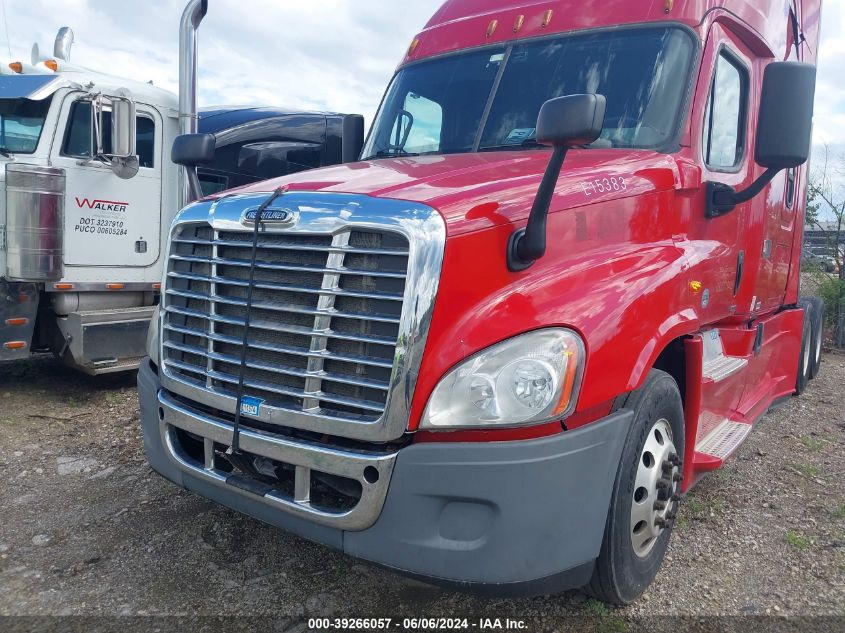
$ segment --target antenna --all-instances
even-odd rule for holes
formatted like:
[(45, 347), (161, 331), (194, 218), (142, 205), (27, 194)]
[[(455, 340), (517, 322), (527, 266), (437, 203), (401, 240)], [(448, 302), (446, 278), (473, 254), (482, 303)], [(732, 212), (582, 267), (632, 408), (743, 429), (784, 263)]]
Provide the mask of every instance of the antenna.
[(2, 3), (3, 17), (5, 29), (5, 33), (7, 41), (8, 53), (10, 60), (12, 58), (11, 45), (9, 34), (9, 30), (7, 16), (6, 4), (5, 0), (0, 0), (0, 3)]

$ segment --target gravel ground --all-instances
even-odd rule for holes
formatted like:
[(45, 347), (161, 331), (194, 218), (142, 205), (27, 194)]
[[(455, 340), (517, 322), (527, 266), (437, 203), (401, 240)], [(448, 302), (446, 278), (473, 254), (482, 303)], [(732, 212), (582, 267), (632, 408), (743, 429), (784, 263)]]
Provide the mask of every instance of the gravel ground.
[(134, 377), (87, 378), (47, 360), (0, 366), (0, 503), (0, 615), (226, 615), (325, 616), (430, 615), (508, 613), (550, 621), (573, 615), (609, 630), (621, 630), (620, 620), (653, 615), (845, 615), (845, 355), (827, 355), (820, 375), (805, 394), (766, 416), (727, 467), (703, 480), (684, 502), (666, 563), (655, 584), (639, 602), (625, 609), (609, 609), (575, 591), (561, 596), (515, 601), (493, 600), (445, 591), (397, 576), (251, 520), (174, 487), (145, 465), (139, 428)]

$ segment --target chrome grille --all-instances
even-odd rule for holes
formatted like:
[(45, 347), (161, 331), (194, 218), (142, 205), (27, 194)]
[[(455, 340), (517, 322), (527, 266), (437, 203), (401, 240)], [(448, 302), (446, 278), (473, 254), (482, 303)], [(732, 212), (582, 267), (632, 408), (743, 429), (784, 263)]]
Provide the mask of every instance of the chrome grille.
[[(263, 233), (259, 236), (245, 376), (245, 395), (261, 399), (272, 408), (351, 421), (374, 421), (383, 414), (390, 390), (405, 291), (409, 251), (408, 238), (398, 232), (354, 228), (329, 235)], [(179, 225), (172, 240), (163, 304), (162, 337), (163, 363), (171, 376), (205, 390), (231, 397), (236, 393), (244, 334), (245, 310), (251, 264), (252, 231), (219, 230), (204, 222)]]

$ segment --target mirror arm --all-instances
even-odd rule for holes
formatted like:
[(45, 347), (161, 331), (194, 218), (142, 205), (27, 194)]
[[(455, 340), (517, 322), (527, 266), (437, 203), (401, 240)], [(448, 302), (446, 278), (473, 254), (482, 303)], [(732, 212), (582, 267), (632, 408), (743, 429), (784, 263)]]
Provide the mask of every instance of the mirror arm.
[(197, 169), (196, 167), (186, 167), (185, 170), (187, 176), (189, 193), (189, 198), (188, 203), (194, 202), (202, 198), (203, 195)]
[(551, 202), (568, 148), (564, 146), (559, 146), (554, 148), (552, 155), (541, 182), (529, 216), (526, 228), (515, 231), (511, 236), (508, 243), (507, 262), (509, 270), (515, 272), (526, 269), (545, 254), (547, 233), (547, 218)]
[(712, 181), (707, 183), (706, 194), (707, 198), (706, 217), (711, 218), (719, 217), (733, 211), (737, 204), (746, 202), (757, 196), (774, 178), (783, 168), (770, 167), (746, 189), (738, 192), (731, 186)]

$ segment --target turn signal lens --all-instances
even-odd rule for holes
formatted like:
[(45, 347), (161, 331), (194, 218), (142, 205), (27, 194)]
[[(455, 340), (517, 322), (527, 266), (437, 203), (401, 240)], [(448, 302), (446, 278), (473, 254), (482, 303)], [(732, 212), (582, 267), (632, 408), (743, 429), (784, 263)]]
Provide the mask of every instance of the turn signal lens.
[(122, 290), (125, 288), (125, 284), (121, 283), (109, 283), (111, 284), (106, 284), (106, 288), (109, 290)]
[(74, 287), (73, 284), (67, 283), (56, 283), (58, 284), (54, 284), (54, 289), (59, 290), (73, 290)]
[(153, 290), (161, 290), (161, 283), (154, 283), (152, 286)]
[(23, 66), (21, 62), (13, 62), (8, 65), (10, 69), (14, 72), (19, 74), (23, 72)]

